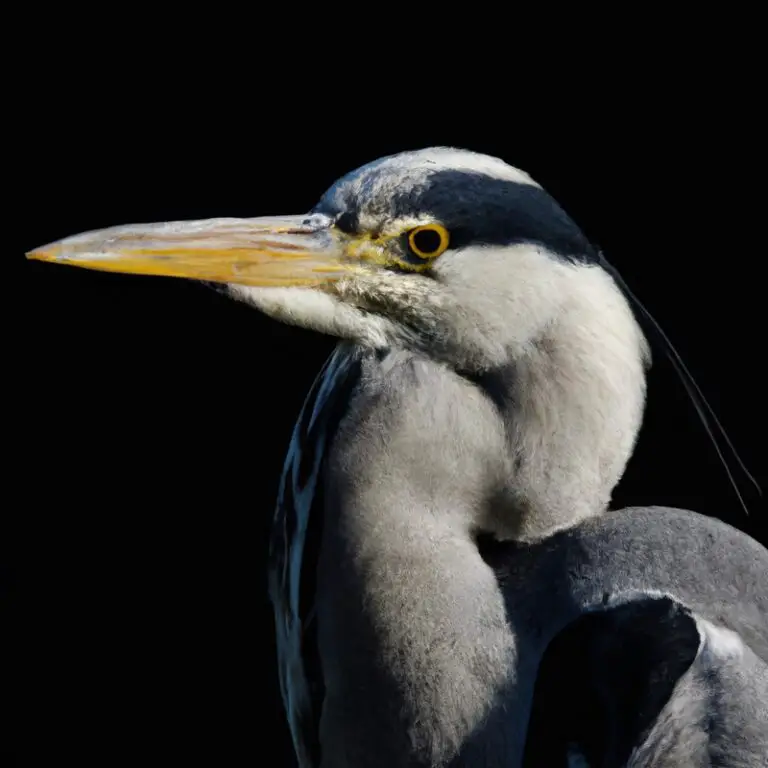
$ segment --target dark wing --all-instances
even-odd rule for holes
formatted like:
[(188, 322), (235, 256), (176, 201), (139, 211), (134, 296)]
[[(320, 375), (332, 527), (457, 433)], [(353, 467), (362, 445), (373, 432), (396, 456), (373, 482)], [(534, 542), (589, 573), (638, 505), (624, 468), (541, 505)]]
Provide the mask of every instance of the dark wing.
[(700, 641), (696, 624), (688, 611), (671, 599), (647, 597), (613, 608), (584, 615), (556, 636), (550, 644), (542, 660), (536, 684), (527, 739), (525, 765), (569, 766), (577, 754), (589, 766), (625, 766), (635, 747), (645, 739), (672, 695), (675, 686), (696, 658)]
[(323, 510), (321, 477), (328, 446), (345, 411), (348, 399), (359, 375), (359, 352), (352, 344), (340, 343), (332, 354), (317, 377), (306, 399), (293, 432), (281, 479), (270, 545), (269, 587), (275, 613), (278, 668), (281, 692), (300, 768), (310, 768), (319, 765), (318, 723), (323, 695), (323, 685), (318, 662), (314, 613), (314, 582)]
[(524, 765), (556, 768), (570, 765), (645, 768), (727, 765), (765, 767), (768, 739), (768, 551), (750, 537), (714, 519), (682, 510), (655, 507), (617, 510), (586, 521), (535, 544), (501, 542), (478, 536), (478, 548), (508, 599), (518, 627), (537, 639), (556, 614), (571, 618), (549, 642), (538, 668), (530, 715)]
[(764, 767), (768, 749), (768, 666), (747, 647), (736, 633), (703, 620), (670, 597), (645, 596), (613, 608), (584, 615), (556, 636), (546, 651), (539, 670), (531, 711), (524, 766), (578, 766), (662, 768), (724, 765)]

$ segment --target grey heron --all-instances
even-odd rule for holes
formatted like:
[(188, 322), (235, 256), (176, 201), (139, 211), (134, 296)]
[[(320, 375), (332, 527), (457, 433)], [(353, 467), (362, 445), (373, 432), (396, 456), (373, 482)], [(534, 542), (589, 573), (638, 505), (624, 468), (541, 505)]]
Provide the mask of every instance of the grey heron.
[[(339, 345), (315, 382), (297, 422), (282, 477), (272, 543), (271, 589), (275, 610), (282, 694), (299, 763), (304, 766), (479, 766), (556, 765), (567, 748), (593, 765), (763, 765), (768, 739), (768, 552), (754, 540), (722, 523), (680, 509), (606, 510), (633, 449), (644, 412), (649, 347), (620, 279), (558, 204), (531, 177), (498, 159), (454, 149), (432, 148), (382, 158), (339, 179), (307, 215), (122, 226), (70, 237), (27, 254), (32, 258), (98, 269), (191, 278), (211, 283), (278, 320), (339, 337)], [(540, 719), (567, 697), (545, 660), (548, 647), (560, 642), (577, 658), (602, 705), (595, 737), (588, 722), (549, 745)], [(633, 643), (649, 650), (640, 677), (655, 682), (628, 697), (621, 675), (641, 658), (624, 658)]]

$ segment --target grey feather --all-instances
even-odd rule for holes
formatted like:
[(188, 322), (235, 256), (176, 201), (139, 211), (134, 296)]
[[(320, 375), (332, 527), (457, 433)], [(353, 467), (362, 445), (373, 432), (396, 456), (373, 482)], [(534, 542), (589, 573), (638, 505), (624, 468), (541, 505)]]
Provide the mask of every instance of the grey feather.
[[(455, 234), (453, 245), (422, 275), (380, 267), (320, 290), (231, 288), (233, 295), (282, 320), (336, 335), (345, 341), (319, 379), (297, 424), (283, 479), (273, 542), (272, 595), (276, 612), (281, 685), (301, 768), (520, 766), (524, 758), (537, 677), (549, 649), (586, 615), (619, 615), (622, 606), (665, 600), (689, 623), (679, 637), (668, 622), (656, 624), (658, 657), (667, 666), (666, 687), (651, 686), (633, 703), (646, 713), (643, 723), (625, 724), (619, 752), (607, 718), (596, 747), (580, 732), (561, 756), (564, 765), (589, 751), (629, 766), (764, 765), (765, 667), (768, 656), (768, 551), (731, 527), (687, 511), (659, 508), (606, 511), (633, 449), (643, 415), (649, 348), (625, 296), (578, 229), (529, 177), (495, 159), (441, 148), (385, 158), (344, 177), (322, 198), (315, 211), (351, 231), (381, 234), (437, 218)], [(649, 617), (641, 611), (622, 621), (625, 633), (641, 632)], [(614, 647), (603, 632), (591, 642), (598, 662)], [(614, 680), (602, 675), (609, 697), (623, 697)], [(490, 558), (480, 539), (495, 541)]]

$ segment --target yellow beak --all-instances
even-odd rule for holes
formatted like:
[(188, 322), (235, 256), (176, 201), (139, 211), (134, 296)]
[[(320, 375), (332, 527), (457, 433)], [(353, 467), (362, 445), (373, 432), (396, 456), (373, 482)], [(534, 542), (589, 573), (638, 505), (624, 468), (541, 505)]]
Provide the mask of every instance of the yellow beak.
[(323, 216), (287, 216), (274, 218), (216, 219), (121, 226), (76, 235), (36, 249), (26, 254), (27, 258), (99, 270), (135, 274), (167, 276), (254, 286), (318, 285), (338, 279), (351, 266), (345, 259), (351, 239), (333, 227), (330, 219)]

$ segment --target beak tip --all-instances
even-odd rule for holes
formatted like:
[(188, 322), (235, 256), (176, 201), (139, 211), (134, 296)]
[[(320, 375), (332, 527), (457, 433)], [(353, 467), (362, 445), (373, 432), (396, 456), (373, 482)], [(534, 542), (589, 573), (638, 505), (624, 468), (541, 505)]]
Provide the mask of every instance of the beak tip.
[(54, 244), (50, 244), (36, 248), (35, 248), (25, 253), (26, 259), (32, 261), (55, 262), (61, 260), (62, 249)]

